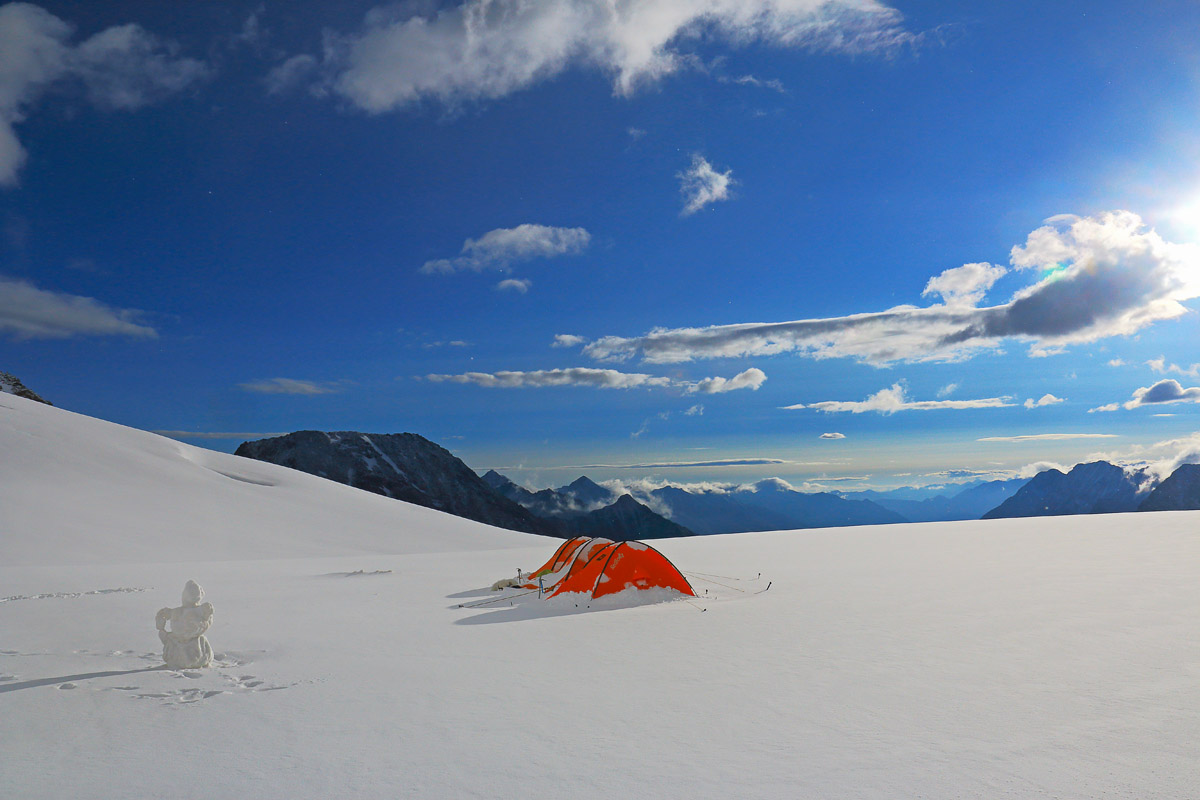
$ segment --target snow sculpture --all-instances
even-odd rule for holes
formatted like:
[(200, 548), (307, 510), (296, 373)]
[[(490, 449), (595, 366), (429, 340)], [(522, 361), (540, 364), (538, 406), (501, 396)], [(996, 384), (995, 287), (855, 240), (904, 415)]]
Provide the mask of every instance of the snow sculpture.
[[(161, 608), (156, 614), (156, 625), (160, 639), (164, 645), (163, 657), (167, 667), (174, 669), (191, 669), (211, 666), (213, 658), (212, 648), (204, 635), (213, 622), (213, 605), (203, 601), (205, 591), (194, 581), (189, 579), (183, 590), (181, 608)], [(169, 622), (170, 630), (166, 629)]]

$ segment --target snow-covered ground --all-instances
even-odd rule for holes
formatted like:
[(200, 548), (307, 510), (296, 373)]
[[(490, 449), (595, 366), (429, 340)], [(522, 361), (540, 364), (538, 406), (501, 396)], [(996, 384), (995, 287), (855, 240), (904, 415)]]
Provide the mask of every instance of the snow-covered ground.
[[(707, 536), (654, 543), (691, 577), (700, 599), (599, 610), (522, 598), (474, 608), (494, 580), (542, 565), (558, 542), (495, 529), (267, 465), (200, 449), (11, 396), (0, 397), (0, 795), (6, 798), (622, 796), (832, 798), (1188, 798), (1200, 784), (1200, 511)], [(154, 612), (176, 604), (189, 577), (203, 585), (217, 612), (208, 637), (218, 657), (215, 667), (187, 673), (162, 669)]]

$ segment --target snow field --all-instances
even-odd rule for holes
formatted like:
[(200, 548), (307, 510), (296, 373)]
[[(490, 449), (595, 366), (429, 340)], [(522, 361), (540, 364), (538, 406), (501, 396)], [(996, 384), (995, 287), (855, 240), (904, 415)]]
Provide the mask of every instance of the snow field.
[[(0, 600), (0, 647), (0, 779), (5, 797), (478, 797), (545, 792), (567, 797), (822, 798), (1185, 798), (1200, 784), (1200, 591), (1200, 511), (833, 529), (655, 541), (702, 595), (694, 600), (582, 611), (537, 600), (468, 609), (496, 579), (541, 566), (559, 542), (505, 532), (260, 464), (202, 451), (55, 409), (30, 411), (6, 396), (1, 417), (0, 510)], [(219, 660), (212, 670), (160, 670), (154, 611), (174, 603), (189, 577), (200, 582), (217, 611), (208, 637)], [(93, 508), (70, 500), (120, 497), (120, 507)], [(214, 467), (263, 482), (253, 484), (214, 473)], [(235, 527), (207, 538), (205, 524)]]

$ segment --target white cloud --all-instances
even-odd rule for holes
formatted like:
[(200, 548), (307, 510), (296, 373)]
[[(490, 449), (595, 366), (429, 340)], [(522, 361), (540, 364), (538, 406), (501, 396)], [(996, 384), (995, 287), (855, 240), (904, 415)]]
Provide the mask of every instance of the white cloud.
[(1083, 439), (1119, 438), (1113, 434), (1075, 433), (1046, 433), (1039, 434), (991, 437), (984, 437), (976, 440), (980, 442), (1016, 442), (1039, 441), (1059, 441)]
[(567, 386), (591, 386), (597, 388), (677, 388), (689, 393), (717, 394), (742, 389), (756, 390), (767, 378), (759, 369), (751, 368), (729, 379), (718, 377), (707, 378), (694, 382), (640, 373), (627, 373), (609, 369), (585, 368), (557, 369), (529, 371), (470, 372), (456, 375), (431, 374), (424, 377), (430, 381), (477, 385), (489, 388), (537, 388)]
[(133, 23), (104, 29), (76, 46), (69, 43), (74, 27), (38, 6), (24, 3), (10, 3), (0, 7), (0, 186), (16, 186), (19, 171), (28, 157), (14, 129), (51, 87), (72, 83), (80, 84), (90, 102), (104, 110), (134, 110), (182, 91), (210, 74), (210, 69), (203, 62), (178, 56), (178, 46), (159, 38)]
[(699, 416), (704, 414), (704, 406), (701, 404), (697, 404), (692, 406), (682, 413), (686, 416)]
[(1007, 398), (987, 398), (972, 400), (911, 401), (907, 399), (905, 388), (902, 383), (898, 382), (891, 387), (881, 390), (862, 401), (826, 401), (808, 404), (798, 404), (784, 407), (785, 411), (808, 408), (829, 413), (849, 412), (854, 413), (876, 412), (889, 415), (900, 411), (919, 410), (942, 410), (947, 409), (958, 410), (1003, 407), (1011, 406)]
[(158, 332), (139, 321), (140, 311), (112, 308), (92, 298), (41, 290), (27, 282), (0, 277), (0, 331), (9, 333), (19, 339), (53, 338), (58, 339), (81, 335), (118, 335), (142, 338), (156, 338)]
[(1110, 403), (1095, 408), (1089, 409), (1087, 413), (1107, 412), (1111, 412), (1119, 410), (1121, 404), (1117, 403)]
[(1149, 405), (1165, 404), (1183, 402), (1200, 402), (1200, 387), (1185, 388), (1177, 381), (1173, 379), (1164, 379), (1148, 387), (1143, 387), (1134, 391), (1132, 399), (1123, 405), (1127, 410)]
[(605, 0), (530, 3), (519, 0), (470, 0), (441, 10), (430, 4), (397, 4), (378, 7), (367, 13), (361, 32), (349, 35), (327, 34), (323, 77), (330, 89), (365, 111), (378, 114), (432, 99), (452, 107), (465, 102), (497, 98), (551, 78), (574, 66), (594, 67), (612, 77), (615, 94), (625, 96), (668, 75), (700, 63), (686, 48), (696, 42), (724, 39), (738, 45), (761, 42), (776, 46), (851, 53), (888, 52), (917, 38), (900, 28), (901, 14), (876, 0), (645, 0), (616, 3)]
[(584, 228), (563, 228), (532, 224), (522, 224), (512, 228), (493, 229), (477, 239), (466, 239), (458, 258), (430, 260), (419, 269), (424, 274), (447, 274), (464, 270), (478, 272), (488, 269), (506, 270), (512, 263), (579, 253), (586, 249), (592, 236)]
[(532, 283), (529, 279), (506, 279), (501, 281), (496, 285), (496, 289), (501, 291), (510, 290), (523, 294), (527, 293)]
[(878, 365), (898, 361), (959, 361), (1001, 346), (1007, 338), (1028, 342), (1033, 352), (1047, 353), (1059, 347), (1135, 333), (1156, 322), (1178, 317), (1187, 312), (1183, 302), (1200, 296), (1200, 245), (1167, 243), (1154, 231), (1145, 231), (1139, 216), (1120, 210), (1089, 218), (1059, 217), (1030, 234), (1025, 245), (1012, 248), (1012, 264), (1022, 270), (1040, 270), (1040, 277), (1002, 305), (980, 308), (967, 305), (900, 306), (893, 309), (834, 318), (653, 330), (641, 337), (604, 336), (588, 345), (584, 352), (598, 360), (625, 360), (639, 354), (648, 363), (676, 363), (702, 358), (758, 356), (792, 352), (812, 358), (847, 357)]
[(959, 387), (958, 383), (950, 383), (938, 390), (936, 394), (940, 398), (944, 398), (949, 396), (955, 392)]
[(1024, 401), (1024, 407), (1030, 409), (1049, 405), (1060, 404), (1066, 401), (1062, 398), (1058, 398), (1052, 394), (1047, 393), (1037, 400), (1031, 398)]
[(1178, 374), (1194, 378), (1200, 378), (1200, 363), (1193, 363), (1187, 369), (1173, 363), (1168, 365), (1164, 356), (1144, 362), (1155, 372), (1160, 373), (1171, 373)]
[(721, 377), (714, 377), (706, 378), (687, 387), (687, 392), (710, 394), (724, 393), (742, 389), (758, 390), (768, 377), (760, 369), (750, 368), (729, 379)]
[(565, 348), (572, 347), (584, 344), (588, 341), (585, 337), (568, 334), (557, 334), (554, 339), (551, 346), (557, 348)]
[(1114, 368), (1123, 366), (1127, 363), (1122, 359), (1118, 358), (1114, 358), (1107, 362), (1107, 365)]
[(274, 378), (265, 380), (243, 383), (238, 386), (244, 390), (258, 393), (275, 394), (300, 395), (309, 396), (334, 393), (340, 391), (337, 387), (310, 381), (285, 378)]
[(921, 296), (940, 295), (945, 305), (949, 307), (960, 306), (975, 307), (997, 280), (1007, 274), (1008, 270), (1004, 267), (982, 262), (966, 264), (960, 267), (948, 269), (930, 279)]
[(568, 386), (586, 386), (609, 389), (626, 389), (640, 387), (667, 387), (672, 385), (672, 379), (639, 373), (624, 373), (609, 369), (578, 368), (530, 371), (502, 371), (494, 373), (470, 372), (457, 375), (430, 374), (425, 377), (430, 381), (480, 385), (489, 388), (534, 388)]
[(691, 166), (685, 171), (678, 173), (676, 177), (680, 179), (680, 189), (685, 205), (680, 215), (687, 216), (700, 210), (712, 203), (729, 199), (731, 186), (735, 183), (732, 177), (732, 170), (719, 172), (705, 159), (698, 154), (693, 156)]
[(825, 440), (839, 440), (847, 438), (844, 434), (837, 432), (828, 432), (826, 433), (822, 433), (818, 438)]

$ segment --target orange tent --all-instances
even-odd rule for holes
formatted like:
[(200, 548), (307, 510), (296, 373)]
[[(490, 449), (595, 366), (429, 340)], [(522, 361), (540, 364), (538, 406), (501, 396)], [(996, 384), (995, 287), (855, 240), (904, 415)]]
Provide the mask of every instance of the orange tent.
[(524, 586), (528, 588), (538, 588), (537, 578), (545, 578), (542, 585), (550, 589), (557, 582), (572, 574), (588, 561), (594, 553), (606, 546), (613, 544), (612, 540), (604, 538), (577, 537), (564, 543), (549, 561), (539, 569), (528, 576), (532, 581)]
[(595, 548), (585, 560), (577, 557), (564, 578), (560, 580), (549, 596), (570, 593), (584, 593), (594, 599), (630, 588), (644, 589), (669, 588), (689, 596), (696, 596), (688, 581), (668, 559), (652, 547), (641, 542), (618, 542), (610, 542)]

